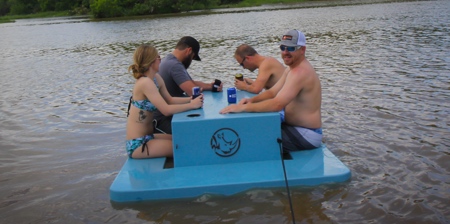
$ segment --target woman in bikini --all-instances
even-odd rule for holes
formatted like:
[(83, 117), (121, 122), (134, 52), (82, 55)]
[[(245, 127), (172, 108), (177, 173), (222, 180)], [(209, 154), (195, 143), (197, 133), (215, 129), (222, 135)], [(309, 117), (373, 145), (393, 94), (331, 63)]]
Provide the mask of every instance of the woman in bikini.
[(203, 95), (194, 99), (187, 97), (171, 97), (166, 88), (163, 80), (158, 72), (161, 59), (157, 51), (153, 46), (147, 45), (141, 45), (135, 50), (133, 58), (133, 63), (128, 69), (136, 80), (128, 109), (128, 116), (126, 130), (126, 150), (130, 158), (140, 158), (169, 157), (173, 156), (172, 140), (172, 136), (168, 134), (154, 134), (152, 122), (153, 120), (153, 112), (157, 109), (166, 116), (185, 111), (199, 108), (203, 106)]

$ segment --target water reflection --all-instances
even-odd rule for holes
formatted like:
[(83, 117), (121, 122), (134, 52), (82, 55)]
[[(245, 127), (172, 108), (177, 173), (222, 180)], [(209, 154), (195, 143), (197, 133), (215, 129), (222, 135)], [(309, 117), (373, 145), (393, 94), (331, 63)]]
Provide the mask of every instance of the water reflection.
[[(136, 211), (136, 217), (145, 221), (178, 223), (182, 222), (195, 223), (216, 223), (220, 222), (241, 223), (292, 223), (292, 215), (285, 188), (267, 190), (263, 189), (256, 189), (233, 196), (225, 197), (206, 195), (197, 198), (171, 201), (128, 203), (123, 203), (111, 202), (114, 209), (123, 210), (131, 209)], [(310, 222), (331, 222), (332, 218), (324, 212), (333, 207), (339, 209), (342, 205), (333, 203), (324, 207), (323, 204), (341, 198), (345, 198), (345, 186), (337, 185), (332, 186), (324, 186), (313, 188), (294, 188), (292, 197), (293, 205), (294, 217), (297, 222), (307, 219)], [(185, 214), (187, 208), (195, 213)], [(113, 218), (112, 221), (118, 221)]]

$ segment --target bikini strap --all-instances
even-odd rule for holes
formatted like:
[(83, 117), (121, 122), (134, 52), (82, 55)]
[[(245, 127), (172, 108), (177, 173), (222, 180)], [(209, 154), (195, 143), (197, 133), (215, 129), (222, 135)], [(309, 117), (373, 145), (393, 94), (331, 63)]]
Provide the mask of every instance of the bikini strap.
[(160, 88), (156, 79), (156, 77), (154, 77), (153, 80), (158, 90)]
[(147, 149), (147, 154), (149, 157), (149, 152), (147, 144), (148, 140), (147, 142), (144, 142), (142, 146), (142, 154), (144, 151), (146, 147)]
[(132, 97), (131, 95), (129, 102), (127, 113), (127, 118), (129, 115), (130, 108), (132, 101)]
[(146, 148), (147, 150), (147, 154), (149, 157), (149, 149), (147, 144), (150, 140), (154, 139), (153, 135), (148, 135), (144, 136), (142, 148), (142, 154), (145, 150)]

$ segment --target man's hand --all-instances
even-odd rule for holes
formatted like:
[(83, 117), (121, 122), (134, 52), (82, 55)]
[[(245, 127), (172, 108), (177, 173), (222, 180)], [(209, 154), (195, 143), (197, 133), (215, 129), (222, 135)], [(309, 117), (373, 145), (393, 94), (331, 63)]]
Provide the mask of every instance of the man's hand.
[(251, 103), (250, 100), (250, 98), (244, 98), (240, 100), (238, 104), (239, 105), (248, 104), (246, 103)]
[[(223, 82), (221, 82), (219, 87), (217, 88), (217, 92), (221, 92), (223, 89)], [(211, 84), (213, 90), (215, 82), (213, 82)]]
[(244, 81), (249, 85), (250, 85), (255, 81), (252, 79), (248, 78), (244, 78)]
[(248, 86), (246, 82), (244, 81), (242, 81), (235, 79), (235, 87), (240, 90), (247, 90)]
[(232, 104), (224, 108), (219, 112), (220, 114), (235, 113), (243, 112), (244, 110), (245, 105)]

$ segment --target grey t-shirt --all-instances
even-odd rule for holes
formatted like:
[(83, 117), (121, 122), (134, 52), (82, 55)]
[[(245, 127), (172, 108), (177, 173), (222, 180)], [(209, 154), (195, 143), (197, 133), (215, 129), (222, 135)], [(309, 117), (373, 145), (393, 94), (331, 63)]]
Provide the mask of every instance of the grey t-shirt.
[[(159, 68), (159, 73), (163, 79), (166, 87), (169, 93), (173, 97), (186, 97), (183, 90), (178, 86), (187, 81), (192, 80), (191, 76), (190, 76), (182, 63), (171, 53), (162, 59)], [(158, 119), (164, 116), (158, 110), (154, 112), (154, 119)]]
[(182, 63), (171, 53), (164, 58), (162, 60), (159, 67), (159, 73), (163, 79), (167, 89), (171, 96), (176, 97), (181, 97), (186, 96), (183, 91), (179, 86), (183, 83), (187, 81), (192, 80), (191, 76), (190, 76)]

